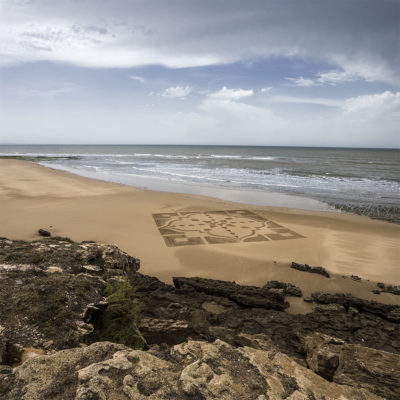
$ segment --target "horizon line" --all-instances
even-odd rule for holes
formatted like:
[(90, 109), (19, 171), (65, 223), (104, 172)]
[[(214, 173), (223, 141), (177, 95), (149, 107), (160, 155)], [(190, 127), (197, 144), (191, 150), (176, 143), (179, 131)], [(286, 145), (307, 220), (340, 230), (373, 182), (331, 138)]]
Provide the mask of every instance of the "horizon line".
[(171, 146), (204, 147), (262, 147), (285, 148), (303, 148), (326, 149), (344, 149), (385, 150), (400, 150), (400, 147), (368, 147), (346, 146), (312, 146), (300, 145), (296, 146), (292, 145), (266, 145), (234, 144), (230, 145), (222, 144), (154, 144), (114, 143), (42, 143), (0, 143), (0, 146), (168, 146), (173, 147)]

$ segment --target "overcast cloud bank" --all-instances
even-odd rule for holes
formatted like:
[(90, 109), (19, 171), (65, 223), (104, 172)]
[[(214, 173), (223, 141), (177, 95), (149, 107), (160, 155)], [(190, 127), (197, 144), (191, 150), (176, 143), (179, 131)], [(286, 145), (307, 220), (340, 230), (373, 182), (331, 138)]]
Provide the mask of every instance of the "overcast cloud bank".
[(186, 1), (70, 0), (2, 0), (0, 4), (0, 67), (1, 111), (0, 142), (80, 142), (161, 143), (284, 144), (399, 147), (400, 89), (400, 2), (394, 0), (372, 1), (317, 1), (305, 0), (293, 2), (223, 0)]

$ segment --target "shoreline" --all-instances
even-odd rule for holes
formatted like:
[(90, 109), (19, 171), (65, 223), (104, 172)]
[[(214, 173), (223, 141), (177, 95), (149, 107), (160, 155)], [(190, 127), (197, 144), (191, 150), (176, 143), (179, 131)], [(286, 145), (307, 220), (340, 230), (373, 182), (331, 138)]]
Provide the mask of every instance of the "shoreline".
[[(164, 146), (128, 146), (128, 150), (119, 146), (100, 146), (103, 150), (96, 150), (97, 146), (70, 146), (66, 145), (58, 146), (14, 146), (14, 155), (10, 151), (3, 153), (5, 158), (13, 157), (37, 162), (51, 168), (65, 170), (81, 176), (108, 181), (151, 190), (206, 195), (212, 194), (220, 199), (264, 206), (273, 206), (328, 211), (344, 212), (366, 216), (370, 218), (400, 224), (399, 198), (394, 188), (398, 184), (396, 176), (396, 162), (390, 174), (381, 166), (394, 161), (393, 156), (387, 160), (383, 154), (382, 165), (371, 152), (373, 161), (366, 161), (366, 153), (353, 155), (359, 162), (356, 172), (340, 169), (335, 173), (335, 160), (330, 154), (327, 162), (331, 169), (321, 166), (317, 161), (326, 153), (320, 152), (311, 157), (308, 153), (283, 153), (272, 149), (267, 158), (258, 152), (247, 152), (245, 147), (240, 155), (233, 151), (223, 150), (219, 151), (211, 146), (206, 146), (207, 151), (200, 151), (196, 147), (180, 150), (180, 146), (171, 146), (171, 150), (166, 150)], [(278, 173), (265, 181), (259, 177), (260, 167), (259, 163), (265, 163), (266, 170), (277, 169)], [(309, 175), (307, 179), (301, 178), (308, 170)], [(286, 170), (288, 160), (291, 160), (290, 169)], [(375, 161), (378, 169), (370, 169)], [(344, 155), (334, 153), (341, 160)], [(210, 169), (204, 163), (210, 163)], [(308, 160), (305, 165), (303, 157)], [(233, 160), (239, 164), (232, 164)], [(373, 152), (377, 149), (368, 149)]]
[[(180, 194), (194, 195), (221, 200), (255, 206), (286, 208), (313, 211), (336, 212), (343, 212), (330, 205), (327, 203), (310, 197), (284, 193), (230, 188), (231, 187), (223, 188), (203, 183), (191, 183), (187, 182), (181, 183), (177, 182), (165, 181), (156, 177), (128, 176), (122, 175), (118, 178), (119, 174), (114, 174), (112, 180), (107, 174), (96, 172), (93, 173), (63, 166), (59, 166), (54, 164), (46, 164), (46, 162), (37, 162), (37, 164), (52, 169), (59, 171), (63, 171), (78, 176), (103, 182), (115, 183), (142, 190), (147, 190), (157, 192), (170, 192)], [(213, 196), (206, 194), (210, 191), (213, 191)], [(297, 201), (301, 207), (293, 205)]]
[[(240, 284), (263, 285), (268, 280), (284, 281), (298, 285), (308, 294), (322, 289), (328, 292), (350, 292), (360, 297), (385, 303), (400, 304), (400, 297), (387, 293), (378, 295), (371, 293), (378, 281), (390, 284), (400, 284), (400, 272), (398, 268), (400, 227), (396, 225), (363, 217), (335, 212), (307, 211), (296, 209), (247, 205), (204, 196), (147, 190), (86, 178), (25, 161), (0, 160), (0, 199), (3, 205), (0, 211), (0, 235), (12, 239), (37, 240), (37, 228), (49, 229), (53, 235), (65, 236), (77, 241), (90, 240), (115, 244), (128, 253), (141, 259), (143, 273), (156, 276), (164, 282), (170, 282), (173, 276), (198, 276), (208, 278), (235, 281)], [(207, 215), (217, 212), (230, 214), (233, 210), (243, 210), (257, 215), (263, 221), (267, 221), (280, 225), (275, 231), (266, 233), (253, 222), (261, 234), (263, 240), (216, 243), (207, 243), (202, 234), (203, 244), (167, 246), (165, 237), (160, 232), (152, 214), (196, 214)], [(291, 269), (289, 265), (292, 261), (325, 267), (331, 275), (331, 279)], [(285, 234), (285, 229), (300, 235), (283, 240), (276, 240), (276, 234), (279, 230)], [(294, 301), (291, 308), (295, 312), (306, 312), (309, 305)], [(240, 219), (233, 223), (238, 232), (242, 229)], [(363, 280), (359, 282), (350, 279), (351, 274), (360, 276)]]

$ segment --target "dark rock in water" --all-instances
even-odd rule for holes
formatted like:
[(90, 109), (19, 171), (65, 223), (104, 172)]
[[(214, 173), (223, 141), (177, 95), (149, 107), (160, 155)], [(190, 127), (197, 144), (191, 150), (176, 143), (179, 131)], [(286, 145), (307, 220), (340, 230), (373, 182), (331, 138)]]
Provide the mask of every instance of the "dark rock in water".
[(290, 305), (284, 301), (284, 294), (277, 292), (270, 292), (269, 289), (264, 286), (263, 288), (252, 286), (239, 285), (234, 282), (229, 282), (195, 277), (195, 278), (174, 277), (173, 280), (174, 284), (177, 289), (183, 289), (192, 290), (209, 295), (215, 296), (224, 297), (244, 307), (252, 307), (268, 309), (283, 310)]
[(39, 235), (45, 237), (50, 237), (51, 235), (52, 234), (48, 231), (43, 229), (39, 229), (38, 232)]
[(320, 266), (315, 267), (311, 267), (307, 264), (300, 264), (292, 261), (291, 268), (297, 269), (297, 270), (306, 272), (319, 274), (328, 278), (330, 278), (330, 276), (326, 269)]
[(375, 301), (371, 301), (358, 298), (350, 294), (339, 293), (335, 294), (319, 292), (315, 292), (311, 296), (316, 303), (325, 304), (338, 304), (343, 306), (347, 308), (352, 307), (356, 309), (360, 312), (366, 312), (377, 315), (385, 319), (396, 318), (397, 312), (400, 312), (400, 305), (394, 305), (379, 303)]

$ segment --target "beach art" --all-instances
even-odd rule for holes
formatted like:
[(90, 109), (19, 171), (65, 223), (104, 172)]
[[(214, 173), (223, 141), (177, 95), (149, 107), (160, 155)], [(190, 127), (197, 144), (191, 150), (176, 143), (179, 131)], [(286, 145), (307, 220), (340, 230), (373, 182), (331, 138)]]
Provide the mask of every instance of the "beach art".
[(257, 242), (266, 242), (272, 240), (282, 240), (302, 238), (305, 237), (281, 225), (251, 211), (247, 210), (226, 210), (222, 211), (196, 211), (152, 214), (154, 219), (160, 233), (164, 239), (167, 246), (175, 246), (232, 243)]

